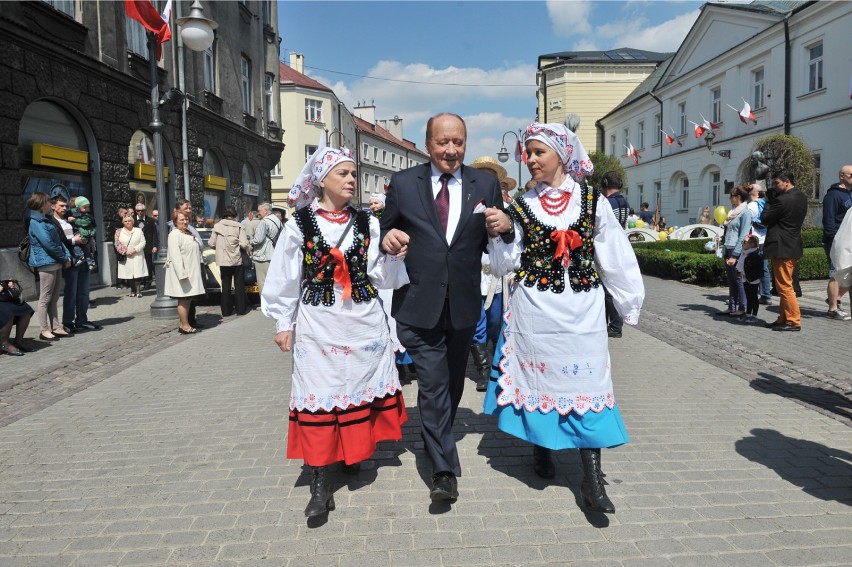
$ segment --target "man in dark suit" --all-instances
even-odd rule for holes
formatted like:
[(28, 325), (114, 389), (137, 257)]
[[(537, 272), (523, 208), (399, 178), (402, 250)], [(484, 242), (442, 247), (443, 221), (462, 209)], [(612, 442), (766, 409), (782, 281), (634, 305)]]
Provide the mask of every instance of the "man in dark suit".
[(794, 177), (789, 171), (781, 170), (773, 176), (773, 189), (768, 194), (768, 201), (761, 215), (761, 221), (768, 228), (763, 251), (765, 256), (771, 260), (776, 289), (780, 298), (778, 319), (765, 325), (777, 331), (800, 331), (802, 326), (799, 306), (793, 286), (793, 273), (797, 263), (803, 254), (803, 242), (801, 236), (801, 229), (807, 213), (807, 197), (803, 192), (794, 186)]
[(421, 419), (421, 433), (433, 470), (430, 498), (434, 501), (451, 501), (457, 499), (457, 477), (461, 472), (452, 426), (464, 387), (464, 375), (469, 348), (481, 308), (480, 283), (481, 254), (485, 250), (488, 237), (500, 235), (512, 241), (512, 225), (502, 208), (500, 187), (496, 177), (462, 165), (466, 146), (466, 126), (459, 116), (444, 113), (433, 117), (427, 122), (426, 147), (432, 161), (394, 174), (388, 187), (385, 208), (381, 221), (383, 249), (390, 254), (404, 253), (410, 284), (394, 292), (391, 313), (396, 320), (398, 337), (412, 357), (418, 376), (418, 407)]
[(143, 289), (149, 289), (154, 276), (153, 256), (157, 251), (158, 236), (156, 222), (150, 217), (146, 216), (146, 207), (144, 203), (137, 203), (135, 206), (134, 225), (141, 230), (145, 239), (144, 255), (148, 271), (148, 276), (144, 281)]

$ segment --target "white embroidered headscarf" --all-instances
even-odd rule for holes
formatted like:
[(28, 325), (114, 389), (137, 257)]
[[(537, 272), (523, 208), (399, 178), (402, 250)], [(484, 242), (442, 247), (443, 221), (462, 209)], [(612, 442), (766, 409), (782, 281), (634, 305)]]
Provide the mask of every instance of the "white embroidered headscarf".
[(310, 204), (317, 195), (320, 183), (331, 170), (338, 165), (345, 162), (355, 162), (349, 149), (344, 148), (338, 149), (331, 147), (319, 147), (309, 159), (294, 182), (288, 198), (289, 205), (299, 209)]
[(524, 133), (524, 143), (530, 140), (536, 140), (545, 144), (557, 153), (563, 165), (563, 171), (579, 182), (584, 177), (592, 175), (594, 168), (590, 158), (576, 134), (572, 132), (562, 124), (533, 122), (526, 129)]
[(372, 193), (370, 199), (371, 201), (375, 200), (379, 202), (384, 206), (386, 202), (386, 195), (377, 193)]

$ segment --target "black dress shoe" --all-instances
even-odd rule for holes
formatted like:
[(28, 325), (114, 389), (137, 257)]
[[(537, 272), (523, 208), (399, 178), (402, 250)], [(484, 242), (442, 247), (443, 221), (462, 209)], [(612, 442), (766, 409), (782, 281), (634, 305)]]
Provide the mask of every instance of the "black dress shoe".
[(781, 326), (785, 324), (784, 322), (777, 320), (776, 321), (770, 322), (765, 323), (764, 327), (773, 329)]
[(448, 471), (442, 471), (433, 475), (432, 480), (433, 484), (430, 493), (430, 497), (433, 502), (440, 502), (453, 501), (458, 498), (457, 479), (453, 473)]
[(772, 331), (789, 331), (796, 332), (801, 331), (801, 326), (787, 323), (774, 327)]
[(608, 327), (608, 337), (613, 338), (621, 338), (622, 336), (622, 331), (611, 327)]
[(13, 351), (9, 350), (6, 346), (0, 346), (0, 352), (2, 352), (8, 355), (17, 357), (24, 356), (24, 354), (22, 351), (18, 350)]

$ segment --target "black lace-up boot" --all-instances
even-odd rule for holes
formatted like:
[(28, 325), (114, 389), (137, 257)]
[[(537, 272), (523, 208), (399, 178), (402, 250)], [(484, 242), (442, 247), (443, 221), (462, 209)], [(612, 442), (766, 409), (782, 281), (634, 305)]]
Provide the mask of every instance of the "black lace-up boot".
[(312, 467), (311, 498), (304, 512), (307, 517), (315, 517), (335, 509), (335, 504), (333, 496), (327, 477), (327, 467)]
[(580, 449), (584, 478), (581, 487), (581, 493), (584, 504), (588, 510), (596, 512), (610, 513), (614, 513), (615, 509), (614, 505), (607, 495), (605, 490), (603, 478), (601, 471), (601, 454), (600, 449)]

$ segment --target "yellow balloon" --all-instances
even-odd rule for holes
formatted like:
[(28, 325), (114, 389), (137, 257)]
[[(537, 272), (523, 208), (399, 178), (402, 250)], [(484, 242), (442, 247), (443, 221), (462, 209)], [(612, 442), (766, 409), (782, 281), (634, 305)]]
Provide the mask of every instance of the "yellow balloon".
[(659, 240), (663, 241), (667, 240), (668, 234), (666, 231), (660, 231), (659, 234)]
[(670, 234), (674, 231), (674, 227), (668, 227), (667, 231), (668, 231), (669, 235)]
[(714, 209), (714, 218), (718, 224), (722, 224), (726, 221), (728, 214), (726, 207), (722, 205), (719, 206)]
[(638, 228), (643, 228), (645, 227), (645, 223), (642, 219), (635, 221), (635, 227)]

